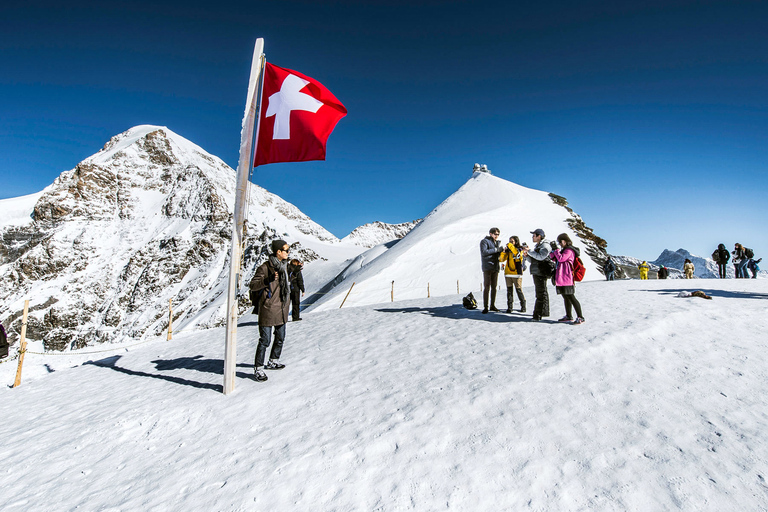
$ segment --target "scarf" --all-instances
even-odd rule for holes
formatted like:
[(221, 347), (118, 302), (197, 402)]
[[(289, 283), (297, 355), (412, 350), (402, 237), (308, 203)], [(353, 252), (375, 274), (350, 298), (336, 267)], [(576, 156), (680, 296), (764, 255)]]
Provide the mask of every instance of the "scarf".
[(282, 303), (287, 303), (290, 292), (289, 289), (289, 281), (287, 271), (287, 260), (282, 262), (274, 255), (270, 255), (268, 260), (270, 267), (279, 273), (280, 295)]

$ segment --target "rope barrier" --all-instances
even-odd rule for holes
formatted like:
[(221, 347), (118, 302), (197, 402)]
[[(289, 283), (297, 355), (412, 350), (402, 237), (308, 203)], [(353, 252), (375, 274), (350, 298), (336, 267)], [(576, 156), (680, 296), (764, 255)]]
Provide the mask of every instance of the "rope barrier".
[(82, 355), (86, 355), (104, 353), (117, 351), (126, 349), (145, 344), (155, 340), (153, 339), (149, 339), (133, 344), (125, 346), (115, 347), (111, 349), (106, 349), (97, 351), (81, 352), (75, 352), (71, 351), (67, 352), (35, 352), (28, 350), (24, 352), (35, 355), (52, 356), (63, 356)]
[(2, 364), (17, 360), (19, 356), (18, 350), (16, 354), (16, 355), (7, 358), (1, 361), (0, 360), (0, 364)]

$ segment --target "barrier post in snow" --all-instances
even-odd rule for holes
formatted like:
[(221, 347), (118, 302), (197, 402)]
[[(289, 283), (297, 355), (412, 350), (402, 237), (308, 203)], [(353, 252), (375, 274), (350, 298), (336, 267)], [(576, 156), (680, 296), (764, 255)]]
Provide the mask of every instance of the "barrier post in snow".
[(22, 369), (26, 347), (26, 333), (28, 316), (29, 300), (25, 300), (23, 313), (22, 326), (20, 338), (19, 359), (16, 376), (13, 387), (18, 387), (21, 382)]
[(340, 310), (342, 308), (344, 304), (351, 292), (355, 284), (355, 282), (353, 282), (345, 297), (342, 302), (340, 306)]
[(172, 299), (169, 299), (169, 323), (168, 327), (167, 340), (172, 340), (172, 328), (173, 316), (172, 303)]

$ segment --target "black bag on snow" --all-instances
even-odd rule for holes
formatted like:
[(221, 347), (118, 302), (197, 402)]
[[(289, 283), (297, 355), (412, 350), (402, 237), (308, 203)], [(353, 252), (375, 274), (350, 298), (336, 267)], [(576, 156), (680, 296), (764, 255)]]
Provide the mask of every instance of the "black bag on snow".
[(750, 259), (754, 258), (754, 251), (750, 248), (744, 248), (745, 256)]
[(471, 292), (468, 295), (463, 298), (463, 305), (466, 309), (471, 310), (477, 309), (478, 305), (476, 300)]

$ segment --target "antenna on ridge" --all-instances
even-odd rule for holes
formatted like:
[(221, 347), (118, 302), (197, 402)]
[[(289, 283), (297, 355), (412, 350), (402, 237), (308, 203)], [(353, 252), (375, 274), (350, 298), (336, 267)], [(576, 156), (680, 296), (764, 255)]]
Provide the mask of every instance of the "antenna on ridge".
[(492, 173), (488, 168), (486, 164), (483, 164), (475, 163), (473, 167), (473, 173), (476, 172), (482, 172), (490, 174), (492, 174)]

